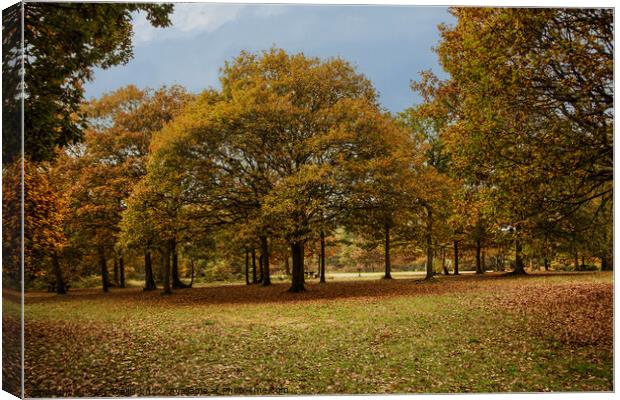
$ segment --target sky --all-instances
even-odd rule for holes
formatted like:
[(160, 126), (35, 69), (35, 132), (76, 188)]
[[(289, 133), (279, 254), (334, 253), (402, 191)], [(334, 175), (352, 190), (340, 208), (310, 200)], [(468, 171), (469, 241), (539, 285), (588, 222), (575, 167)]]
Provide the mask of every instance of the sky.
[(440, 76), (444, 76), (432, 49), (439, 41), (437, 25), (441, 23), (454, 24), (454, 20), (445, 7), (377, 6), (227, 4), (177, 3), (172, 18), (173, 27), (153, 29), (142, 14), (136, 15), (134, 30), (134, 57), (128, 64), (95, 71), (94, 80), (86, 85), (86, 98), (96, 97), (131, 83), (141, 87), (157, 88), (163, 85), (179, 84), (196, 93), (208, 88), (219, 88), (219, 70), (226, 60), (231, 60), (243, 50), (257, 52), (274, 47), (282, 48), (291, 53), (302, 52), (306, 55), (324, 58), (338, 56), (350, 62), (373, 83), (379, 93), (381, 105), (391, 112), (398, 112), (420, 102), (420, 97), (410, 90), (410, 81), (418, 78), (420, 71), (431, 69)]

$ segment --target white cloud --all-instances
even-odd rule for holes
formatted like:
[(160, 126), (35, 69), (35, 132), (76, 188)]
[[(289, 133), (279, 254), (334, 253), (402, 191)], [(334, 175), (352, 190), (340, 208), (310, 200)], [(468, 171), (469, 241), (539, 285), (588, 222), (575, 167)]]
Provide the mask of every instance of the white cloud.
[(156, 38), (168, 38), (192, 35), (203, 32), (212, 32), (216, 30), (226, 23), (236, 19), (241, 11), (247, 5), (227, 4), (181, 3), (175, 5), (173, 15), (171, 16), (172, 26), (167, 28), (156, 28), (151, 26), (143, 13), (138, 14), (135, 18), (134, 23), (134, 42), (141, 43), (148, 42)]
[(183, 31), (214, 31), (224, 24), (237, 18), (241, 9), (247, 6), (241, 5), (205, 4), (177, 4), (172, 18), (174, 26)]

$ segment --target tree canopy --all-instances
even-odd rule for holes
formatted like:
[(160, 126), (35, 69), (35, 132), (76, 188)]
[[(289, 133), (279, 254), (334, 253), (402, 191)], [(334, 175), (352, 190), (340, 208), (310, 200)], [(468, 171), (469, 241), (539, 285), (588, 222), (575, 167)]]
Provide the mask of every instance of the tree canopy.
[[(107, 4), (105, 8), (95, 3), (60, 3), (28, 2), (23, 5), (23, 38), (24, 58), (19, 55), (22, 30), (18, 21), (22, 10), (18, 7), (9, 8), (3, 14), (3, 21), (12, 21), (11, 28), (3, 31), (3, 70), (10, 71), (23, 66), (25, 72), (23, 89), (18, 79), (11, 80), (3, 90), (4, 105), (9, 113), (19, 113), (19, 91), (24, 90), (24, 153), (34, 161), (51, 160), (55, 155), (55, 148), (79, 142), (82, 138), (86, 120), (80, 108), (84, 97), (84, 83), (92, 79), (94, 67), (106, 69), (112, 66), (127, 63), (133, 55), (132, 38), (133, 26), (132, 21), (136, 12), (145, 12), (149, 22), (156, 27), (170, 26), (169, 16), (173, 9), (172, 4), (151, 4), (141, 3)], [(12, 124), (3, 129), (3, 163), (9, 162), (19, 155), (20, 125)], [(19, 76), (7, 72), (6, 76)]]
[[(613, 144), (612, 25), (610, 10), (452, 8), (457, 24), (440, 27), (441, 39), (436, 50), (448, 78), (442, 80), (427, 70), (410, 86), (421, 95), (422, 102), (394, 116), (381, 107), (373, 83), (342, 58), (322, 59), (275, 48), (255, 53), (244, 51), (226, 63), (220, 71), (221, 89), (209, 89), (195, 95), (178, 86), (143, 90), (131, 85), (80, 105), (68, 114), (83, 133), (83, 140), (60, 151), (30, 162), (59, 188), (58, 209), (69, 216), (62, 228), (63, 251), (46, 251), (62, 262), (82, 257), (84, 271), (99, 270), (104, 288), (108, 288), (108, 259), (114, 260), (115, 278), (126, 263), (150, 291), (161, 281), (166, 293), (189, 286), (180, 279), (196, 267), (241, 274), (249, 281), (271, 285), (273, 270), (290, 275), (292, 292), (302, 291), (315, 259), (320, 282), (325, 282), (325, 263), (369, 265), (360, 254), (385, 268), (384, 278), (391, 278), (395, 262), (401, 268), (422, 268), (428, 280), (438, 272), (459, 274), (459, 264), (483, 274), (489, 267), (504, 271), (506, 260), (515, 273), (525, 273), (526, 263), (550, 266), (554, 260), (569, 260), (576, 270), (585, 268), (585, 257), (598, 258), (605, 269), (611, 267), (613, 190), (611, 149)], [(129, 38), (131, 12), (146, 11), (156, 26), (166, 26), (169, 6), (112, 8), (121, 22), (118, 41), (105, 41), (71, 83), (90, 79), (93, 65), (107, 66), (126, 61), (131, 54)], [(90, 40), (113, 30), (91, 32)], [(61, 128), (48, 131), (62, 135)]]

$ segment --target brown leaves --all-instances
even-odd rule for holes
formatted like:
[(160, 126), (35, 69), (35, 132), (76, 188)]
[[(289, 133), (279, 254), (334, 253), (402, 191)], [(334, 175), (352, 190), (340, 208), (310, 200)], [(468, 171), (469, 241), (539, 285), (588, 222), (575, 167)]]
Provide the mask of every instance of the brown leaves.
[(523, 313), (527, 315), (533, 328), (539, 333), (567, 344), (600, 346), (611, 349), (613, 338), (613, 284), (597, 283), (582, 284), (550, 285), (530, 287), (525, 289), (515, 288), (510, 289), (497, 299), (500, 306), (513, 312)]

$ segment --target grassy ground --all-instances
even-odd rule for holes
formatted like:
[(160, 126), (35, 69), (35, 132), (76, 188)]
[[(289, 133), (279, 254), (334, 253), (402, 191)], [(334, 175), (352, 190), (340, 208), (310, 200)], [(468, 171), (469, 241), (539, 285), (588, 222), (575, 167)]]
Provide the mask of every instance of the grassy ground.
[(2, 305), (2, 390), (9, 392), (17, 397), (21, 397), (21, 339), (22, 335), (21, 326), (21, 298), (18, 292), (8, 290), (3, 292)]
[(78, 290), (65, 297), (33, 292), (26, 295), (26, 395), (35, 397), (61, 395), (82, 396), (204, 394), (391, 393), (530, 391), (613, 391), (612, 352), (612, 274), (604, 273), (540, 274), (519, 278), (498, 275), (443, 277), (421, 283), (415, 279), (335, 281), (322, 285), (310, 282), (307, 293), (287, 294), (288, 283), (267, 287), (235, 285), (180, 290), (170, 297), (134, 289), (117, 289), (105, 295), (96, 290)]

